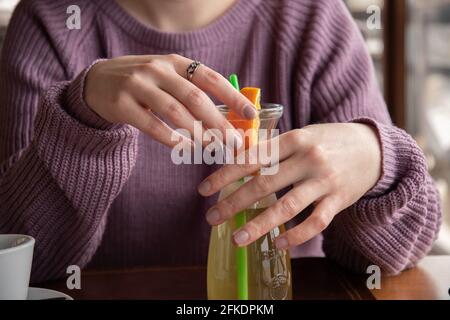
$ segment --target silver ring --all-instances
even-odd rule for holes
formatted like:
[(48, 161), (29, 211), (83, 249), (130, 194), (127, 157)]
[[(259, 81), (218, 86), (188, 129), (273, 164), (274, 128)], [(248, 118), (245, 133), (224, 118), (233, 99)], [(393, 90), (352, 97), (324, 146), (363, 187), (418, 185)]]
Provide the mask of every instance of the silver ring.
[(186, 71), (187, 75), (187, 79), (191, 82), (194, 75), (194, 74), (197, 69), (201, 64), (199, 61), (193, 61), (188, 67)]

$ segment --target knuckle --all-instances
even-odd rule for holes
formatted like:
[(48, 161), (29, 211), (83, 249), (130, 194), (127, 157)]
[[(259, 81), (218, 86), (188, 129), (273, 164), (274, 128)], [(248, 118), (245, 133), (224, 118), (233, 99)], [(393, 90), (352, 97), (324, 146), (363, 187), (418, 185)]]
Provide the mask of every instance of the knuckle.
[(139, 83), (139, 74), (136, 70), (132, 70), (130, 73), (126, 74), (125, 74), (121, 77), (120, 82), (121, 88), (127, 90), (133, 87)]
[(210, 182), (213, 186), (213, 187), (217, 187), (220, 183), (220, 182), (225, 183), (227, 182), (226, 166), (216, 171), (211, 177)]
[(205, 68), (205, 78), (208, 83), (212, 85), (216, 85), (222, 78), (222, 76), (213, 70), (209, 68)]
[(318, 145), (313, 145), (310, 149), (308, 153), (308, 155), (310, 159), (313, 163), (317, 165), (322, 166), (327, 164), (327, 158), (326, 153), (322, 146)]
[(336, 189), (338, 186), (338, 174), (337, 170), (333, 167), (328, 167), (325, 169), (324, 178), (324, 179), (329, 188), (334, 189)]
[(322, 231), (326, 229), (329, 223), (329, 221), (328, 216), (324, 213), (318, 213), (312, 217), (313, 219), (313, 223), (316, 229)]
[(296, 129), (291, 131), (289, 136), (288, 137), (288, 143), (298, 148), (304, 146), (305, 140), (305, 135), (302, 133), (306, 132), (302, 129)]
[(330, 196), (331, 202), (331, 207), (334, 211), (338, 212), (352, 203), (352, 195), (346, 192), (341, 192), (339, 193), (335, 193), (334, 195)]
[(149, 118), (147, 122), (146, 129), (148, 134), (153, 135), (151, 136), (159, 134), (162, 130), (160, 129), (162, 129), (160, 124), (159, 124), (152, 120), (154, 119)]
[(234, 202), (236, 202), (231, 199), (227, 198), (223, 200), (221, 204), (222, 209), (221, 211), (224, 218), (230, 218), (233, 214), (238, 212), (238, 211), (234, 203)]
[(281, 214), (285, 217), (289, 219), (295, 216), (298, 212), (298, 201), (295, 199), (291, 197), (287, 197), (282, 199), (281, 198), (280, 204)]
[(190, 104), (196, 105), (200, 105), (204, 104), (205, 100), (205, 95), (200, 89), (196, 88), (190, 90), (187, 96), (187, 99)]
[(271, 190), (272, 181), (271, 176), (260, 175), (253, 179), (255, 179), (255, 187), (257, 192), (261, 194), (266, 194), (270, 192)]
[(168, 116), (172, 119), (181, 119), (183, 116), (183, 107), (178, 103), (174, 101), (172, 102), (170, 102), (165, 109)]
[(326, 191), (330, 190), (331, 185), (330, 184), (326, 177), (317, 177), (319, 178), (315, 178), (313, 182), (314, 182), (316, 188), (317, 188), (320, 190)]
[(260, 223), (260, 221), (256, 221), (252, 220), (253, 221), (248, 222), (246, 226), (246, 228), (251, 236), (252, 239), (257, 239), (261, 237), (263, 235), (268, 232), (264, 231), (267, 229), (265, 225)]
[(170, 53), (172, 54), (168, 54), (167, 57), (170, 61), (174, 62), (178, 62), (182, 59), (182, 55), (181, 57), (180, 55), (175, 53)]
[(138, 70), (139, 68), (141, 72), (148, 73), (157, 76), (159, 76), (165, 73), (164, 67), (159, 63), (156, 61), (152, 61), (139, 66), (138, 65)]

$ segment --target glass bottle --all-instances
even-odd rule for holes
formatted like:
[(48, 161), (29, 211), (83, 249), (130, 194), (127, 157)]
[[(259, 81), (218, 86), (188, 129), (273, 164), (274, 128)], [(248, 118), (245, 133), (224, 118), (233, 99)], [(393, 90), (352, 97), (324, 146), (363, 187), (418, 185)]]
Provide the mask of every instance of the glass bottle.
[[(274, 239), (285, 231), (285, 227), (282, 225), (273, 229), (268, 233), (253, 243), (247, 246), (247, 272), (248, 300), (277, 300), (292, 299), (292, 278), (289, 252), (285, 250), (280, 250), (275, 247)], [(237, 248), (232, 241), (232, 235), (236, 228), (236, 219), (231, 219), (219, 225), (212, 227), (209, 247), (207, 273), (207, 283), (208, 299), (238, 300), (237, 273), (236, 258)], [(283, 106), (275, 104), (262, 104), (259, 113), (259, 129), (266, 129), (269, 133), (265, 137), (270, 137), (282, 114)], [(277, 201), (275, 194), (271, 194), (255, 203), (243, 211), (248, 222)], [(238, 189), (242, 182), (235, 182), (224, 188), (219, 195), (219, 201)], [(219, 110), (226, 116), (228, 111), (227, 106), (219, 106)]]

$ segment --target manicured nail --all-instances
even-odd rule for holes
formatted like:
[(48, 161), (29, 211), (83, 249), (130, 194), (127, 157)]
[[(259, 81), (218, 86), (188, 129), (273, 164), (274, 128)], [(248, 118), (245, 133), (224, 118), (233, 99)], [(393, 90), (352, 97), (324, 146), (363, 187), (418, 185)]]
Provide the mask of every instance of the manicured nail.
[(245, 105), (243, 110), (243, 114), (245, 118), (250, 119), (250, 120), (256, 117), (257, 114), (255, 109), (256, 108), (251, 105)]
[(238, 232), (234, 235), (234, 241), (239, 245), (246, 243), (249, 239), (250, 237), (247, 231), (243, 230), (242, 230)]
[(214, 225), (219, 223), (221, 219), (220, 212), (216, 209), (211, 209), (206, 215), (206, 219), (210, 225)]
[(280, 237), (275, 240), (275, 244), (278, 249), (282, 249), (283, 250), (288, 248), (289, 246), (288, 240), (287, 239), (283, 237)]
[(211, 188), (211, 183), (207, 180), (205, 180), (198, 186), (198, 190), (200, 194), (204, 195), (208, 193)]

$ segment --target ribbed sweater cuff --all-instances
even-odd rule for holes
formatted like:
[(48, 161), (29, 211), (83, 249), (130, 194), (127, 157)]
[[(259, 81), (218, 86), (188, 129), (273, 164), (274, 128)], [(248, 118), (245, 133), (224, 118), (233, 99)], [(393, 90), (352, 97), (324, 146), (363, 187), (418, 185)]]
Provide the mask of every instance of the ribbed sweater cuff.
[(376, 225), (381, 225), (389, 223), (398, 218), (398, 209), (418, 193), (419, 189), (423, 187), (427, 173), (427, 169), (424, 155), (412, 137), (402, 130), (392, 125), (386, 125), (378, 122), (370, 118), (360, 118), (352, 120), (352, 122), (369, 124), (375, 129), (381, 145), (382, 165), (382, 173), (380, 178), (376, 185), (371, 189), (354, 205), (358, 213), (358, 220), (362, 222), (369, 222)]
[(90, 108), (85, 101), (84, 96), (84, 88), (87, 75), (91, 68), (97, 63), (106, 59), (98, 59), (85, 69), (72, 81), (67, 90), (65, 107), (67, 112), (78, 121), (89, 127), (102, 130), (108, 130), (118, 128), (122, 126), (121, 124), (114, 124), (107, 121), (101, 117)]
[[(98, 182), (93, 179), (93, 173), (97, 176), (97, 180), (107, 180), (105, 185), (109, 186), (107, 191), (102, 189), (103, 195), (91, 195), (91, 197), (107, 198), (114, 194), (116, 194), (128, 177), (130, 172), (134, 165), (137, 148), (136, 143), (138, 134), (138, 130), (128, 125), (123, 125), (120, 129), (100, 130), (89, 127), (77, 121), (63, 109), (63, 95), (70, 83), (65, 82), (56, 84), (47, 90), (36, 118), (34, 141), (39, 156), (44, 162), (60, 186), (78, 210), (83, 206), (86, 211), (89, 206), (96, 206), (95, 201), (89, 201), (78, 207), (80, 203), (79, 199), (83, 194), (83, 190), (95, 189)], [(94, 211), (102, 212), (107, 208), (97, 207)], [(106, 206), (110, 205), (103, 199), (101, 203)], [(86, 170), (89, 174), (81, 170)]]
[(382, 167), (381, 165), (382, 173), (380, 178), (373, 188), (365, 194), (365, 197), (376, 197), (386, 193), (390, 190), (397, 179), (396, 169), (398, 166), (395, 152), (395, 148), (398, 144), (403, 142), (403, 137), (396, 137), (387, 125), (383, 125), (372, 119), (368, 118), (360, 118), (350, 121), (356, 123), (360, 123), (369, 125), (375, 129), (378, 139), (381, 145)]

